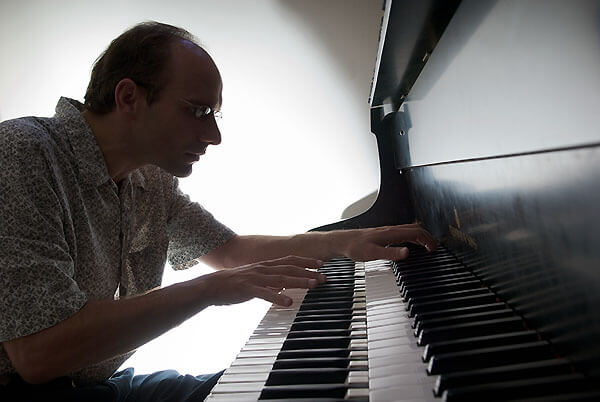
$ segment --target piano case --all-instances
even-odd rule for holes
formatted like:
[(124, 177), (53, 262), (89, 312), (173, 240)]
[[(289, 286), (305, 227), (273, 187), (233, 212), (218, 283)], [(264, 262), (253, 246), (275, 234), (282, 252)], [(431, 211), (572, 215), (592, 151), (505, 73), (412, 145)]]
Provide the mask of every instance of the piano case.
[[(600, 213), (600, 39), (600, 1), (395, 0), (386, 2), (370, 99), (372, 131), (377, 138), (381, 168), (381, 182), (376, 203), (364, 214), (314, 230), (368, 227), (419, 221), (444, 243), (438, 252), (428, 255), (413, 246), (408, 261), (356, 263), (341, 259), (327, 264), (334, 280), (326, 288), (296, 295), (303, 303), (291, 310), (273, 309), (251, 340), (210, 397), (214, 400), (353, 400), (390, 401), (413, 400), (508, 400), (561, 401), (600, 400)], [(251, 364), (263, 366), (267, 371), (258, 375)]]

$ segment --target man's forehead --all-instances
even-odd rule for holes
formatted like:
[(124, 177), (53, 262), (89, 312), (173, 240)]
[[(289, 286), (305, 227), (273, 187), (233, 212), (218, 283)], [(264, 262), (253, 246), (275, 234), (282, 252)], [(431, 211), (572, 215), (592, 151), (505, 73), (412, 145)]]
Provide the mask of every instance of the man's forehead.
[(174, 84), (176, 90), (184, 91), (188, 97), (192, 97), (196, 99), (208, 97), (212, 99), (204, 99), (204, 102), (211, 101), (211, 104), (221, 104), (220, 99), (222, 87), (222, 83), (219, 71), (217, 67), (212, 59), (205, 50), (192, 42), (185, 40), (175, 42), (172, 46), (170, 62), (166, 72), (171, 75), (168, 79), (173, 86)]

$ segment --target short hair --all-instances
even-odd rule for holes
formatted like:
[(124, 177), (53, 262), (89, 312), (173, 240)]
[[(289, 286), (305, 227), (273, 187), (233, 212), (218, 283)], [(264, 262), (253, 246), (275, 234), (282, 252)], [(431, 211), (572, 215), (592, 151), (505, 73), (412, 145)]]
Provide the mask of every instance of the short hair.
[(89, 84), (85, 96), (85, 107), (92, 112), (99, 114), (106, 114), (113, 110), (115, 106), (114, 92), (118, 82), (125, 78), (129, 78), (147, 91), (147, 101), (149, 105), (157, 99), (160, 91), (165, 87), (168, 77), (163, 73), (171, 52), (171, 44), (178, 40), (184, 40), (189, 41), (199, 46), (194, 36), (184, 29), (154, 21), (146, 21), (132, 27), (113, 40), (107, 48), (94, 63)]

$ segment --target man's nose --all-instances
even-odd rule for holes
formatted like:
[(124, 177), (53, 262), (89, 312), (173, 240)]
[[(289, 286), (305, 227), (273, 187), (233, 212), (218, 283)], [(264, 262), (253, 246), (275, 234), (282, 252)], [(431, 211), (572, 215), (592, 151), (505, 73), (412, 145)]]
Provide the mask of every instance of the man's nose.
[(221, 143), (221, 134), (215, 118), (214, 116), (211, 116), (211, 120), (208, 126), (208, 129), (200, 131), (199, 140), (202, 142), (210, 143), (212, 145), (217, 145)]

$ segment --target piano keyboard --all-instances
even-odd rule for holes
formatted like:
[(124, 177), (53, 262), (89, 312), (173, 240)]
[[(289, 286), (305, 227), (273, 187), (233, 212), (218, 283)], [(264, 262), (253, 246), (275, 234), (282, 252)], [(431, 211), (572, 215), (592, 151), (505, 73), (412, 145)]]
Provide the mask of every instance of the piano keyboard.
[(443, 247), (430, 254), (411, 247), (411, 256), (404, 262), (379, 261), (356, 263), (346, 259), (333, 259), (321, 267), (329, 281), (312, 290), (285, 290), (295, 303), (289, 308), (273, 306), (257, 328), (232, 365), (225, 372), (207, 400), (212, 401), (358, 401), (481, 401), (486, 400), (575, 401), (600, 400), (600, 390), (573, 369), (570, 363), (556, 354), (550, 343), (542, 339), (536, 331), (528, 328), (524, 320), (502, 301), (471, 272)]

